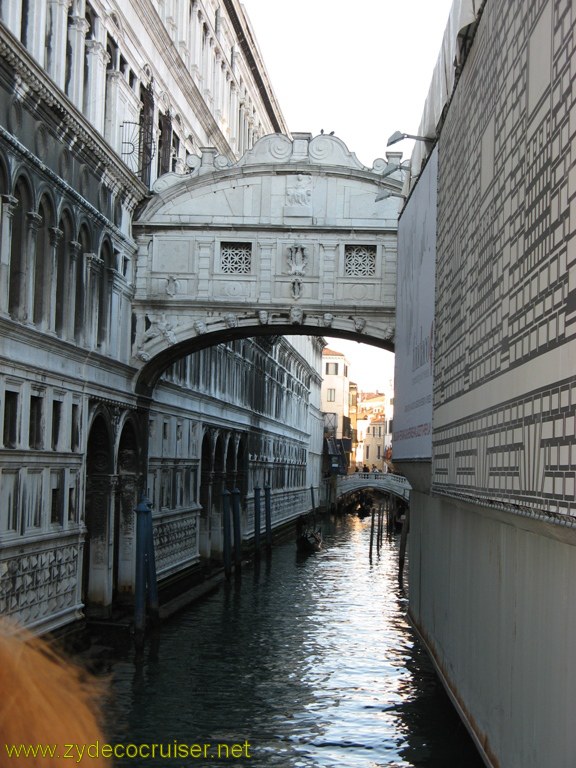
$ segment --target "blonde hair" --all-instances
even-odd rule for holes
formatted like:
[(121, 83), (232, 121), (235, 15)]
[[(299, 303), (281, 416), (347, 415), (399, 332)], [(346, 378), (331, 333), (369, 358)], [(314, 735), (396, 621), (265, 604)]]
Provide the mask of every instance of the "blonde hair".
[[(32, 768), (49, 768), (71, 763), (63, 757), (66, 744), (87, 745), (103, 739), (98, 701), (103, 693), (102, 683), (65, 658), (48, 642), (4, 619), (0, 619), (0, 753), (0, 763), (4, 765), (8, 762)], [(21, 746), (57, 746), (55, 757), (33, 755), (14, 757), (6, 762), (7, 748)], [(92, 768), (111, 764), (100, 757), (89, 761)]]

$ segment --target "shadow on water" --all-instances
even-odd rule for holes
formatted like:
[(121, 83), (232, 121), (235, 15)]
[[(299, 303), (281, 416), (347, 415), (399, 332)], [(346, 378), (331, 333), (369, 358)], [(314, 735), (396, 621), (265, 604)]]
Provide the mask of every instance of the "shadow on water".
[[(397, 582), (398, 539), (387, 539), (377, 557), (368, 562), (369, 524), (354, 518), (336, 518), (323, 524), (325, 549), (304, 559), (297, 558), (294, 543), (280, 546), (251, 569), (163, 625), (136, 660), (132, 649), (116, 650), (112, 665), (112, 694), (108, 718), (111, 743), (163, 744), (164, 754), (145, 761), (146, 766), (201, 766), (233, 763), (237, 766), (297, 768), (380, 768), (480, 768), (483, 764), (405, 617), (407, 602)], [(168, 759), (168, 748), (196, 744), (206, 751), (205, 759), (191, 754), (185, 759)], [(225, 759), (226, 750), (218, 744), (236, 750)], [(116, 764), (135, 765), (133, 758)]]

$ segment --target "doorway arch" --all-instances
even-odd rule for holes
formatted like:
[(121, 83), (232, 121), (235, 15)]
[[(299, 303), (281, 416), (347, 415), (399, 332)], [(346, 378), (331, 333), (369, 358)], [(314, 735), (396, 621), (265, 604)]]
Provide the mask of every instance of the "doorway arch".
[(95, 414), (90, 428), (87, 445), (86, 470), (85, 521), (86, 529), (83, 556), (82, 585), (82, 598), (87, 615), (108, 614), (112, 603), (112, 564), (109, 557), (109, 545), (111, 534), (113, 491), (115, 485), (113, 441), (113, 432), (108, 414), (103, 410)]

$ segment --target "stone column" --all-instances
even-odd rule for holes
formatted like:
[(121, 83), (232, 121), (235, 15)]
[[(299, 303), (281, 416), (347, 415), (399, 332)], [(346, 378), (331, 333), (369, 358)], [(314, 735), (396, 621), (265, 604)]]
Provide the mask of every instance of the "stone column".
[(84, 106), (84, 115), (93, 126), (103, 135), (104, 131), (105, 105), (106, 65), (109, 57), (104, 47), (98, 40), (86, 40), (85, 46), (87, 53), (88, 78), (86, 91), (83, 98)]
[(68, 302), (65, 312), (64, 333), (64, 337), (70, 340), (75, 338), (76, 291), (77, 263), (81, 250), (81, 243), (74, 241), (70, 241), (69, 246), (69, 251), (70, 257), (68, 267)]
[(68, 9), (71, 4), (71, 0), (48, 0), (47, 9), (51, 27), (48, 33), (49, 37), (49, 48), (48, 59), (46, 63), (48, 73), (59, 87), (64, 91), (65, 85), (66, 63), (67, 33), (68, 23)]
[(120, 153), (121, 148), (119, 136), (120, 132), (119, 127), (123, 117), (119, 95), (123, 74), (117, 70), (108, 70), (106, 74), (107, 85), (106, 90), (105, 118), (104, 133), (105, 137), (116, 152)]
[(103, 261), (96, 253), (86, 253), (84, 256), (86, 260), (86, 294), (87, 298), (85, 342), (90, 349), (95, 349), (97, 345), (98, 313), (99, 301), (99, 292), (101, 271), (103, 268)]
[(244, 100), (240, 101), (238, 116), (238, 139), (237, 146), (238, 152), (241, 156), (243, 154), (246, 148), (244, 131), (245, 127), (245, 104)]
[(11, 233), (12, 219), (18, 203), (17, 198), (10, 195), (0, 195), (0, 315), (7, 316), (8, 312), (9, 300), (10, 264), (11, 250)]
[(108, 351), (115, 359), (119, 359), (119, 339), (122, 334), (121, 321), (121, 293), (124, 282), (122, 275), (114, 268), (108, 268), (109, 294), (110, 298), (108, 312), (108, 331), (107, 335), (108, 341)]
[(85, 344), (87, 315), (86, 308), (86, 298), (87, 294), (86, 289), (87, 278), (86, 271), (86, 261), (81, 250), (81, 244), (77, 243), (78, 247), (75, 257), (76, 266), (75, 273), (75, 312), (72, 325), (74, 338), (78, 344)]
[(230, 100), (229, 123), (229, 129), (230, 143), (233, 150), (237, 151), (238, 147), (238, 93), (236, 85), (234, 81), (232, 81), (230, 87)]
[(220, 123), (222, 116), (221, 84), (222, 77), (221, 64), (221, 57), (219, 51), (215, 50), (214, 71), (213, 96), (214, 94), (213, 110), (216, 118)]
[(22, 0), (12, 0), (3, 4), (2, 15), (2, 19), (7, 28), (11, 31), (14, 36), (18, 39), (20, 39), (22, 6)]
[(194, 79), (198, 85), (201, 81), (201, 61), (202, 39), (202, 29), (201, 16), (198, 11), (196, 3), (194, 3), (194, 7), (191, 19), (191, 31), (190, 35), (191, 57), (191, 72)]
[(26, 37), (26, 47), (31, 54), (43, 68), (45, 65), (45, 45), (47, 10), (47, 4), (46, 0), (35, 0), (29, 3), (29, 10)]
[(85, 43), (89, 25), (84, 17), (76, 16), (72, 16), (70, 26), (68, 30), (68, 40), (71, 50), (70, 77), (67, 86), (67, 94), (76, 107), (81, 111), (83, 104), (84, 76), (85, 58)]
[(46, 321), (48, 330), (55, 333), (56, 317), (56, 299), (57, 277), (57, 261), (59, 244), (63, 235), (63, 231), (55, 227), (49, 229), (50, 239), (50, 261), (47, 272), (47, 284), (46, 289), (48, 294), (47, 303), (47, 312)]
[(25, 275), (20, 285), (20, 319), (32, 322), (33, 320), (35, 263), (36, 259), (36, 243), (38, 230), (42, 222), (42, 217), (33, 210), (27, 213), (28, 227), (26, 242)]

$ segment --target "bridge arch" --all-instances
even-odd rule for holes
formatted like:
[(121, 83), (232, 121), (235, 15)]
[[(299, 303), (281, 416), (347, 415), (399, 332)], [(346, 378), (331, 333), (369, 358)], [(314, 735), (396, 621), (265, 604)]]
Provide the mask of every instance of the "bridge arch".
[(189, 174), (166, 174), (155, 183), (153, 197), (142, 207), (132, 226), (138, 249), (138, 276), (133, 303), (132, 361), (137, 371), (133, 385), (138, 393), (149, 394), (162, 372), (175, 361), (192, 352), (235, 338), (297, 334), (339, 336), (393, 350), (395, 320), (397, 197), (376, 200), (378, 190), (401, 191), (400, 173), (390, 173), (396, 153), (375, 161), (371, 169), (363, 166), (338, 137), (295, 133), (292, 138), (276, 134), (261, 138), (235, 165), (208, 147), (189, 161)]

